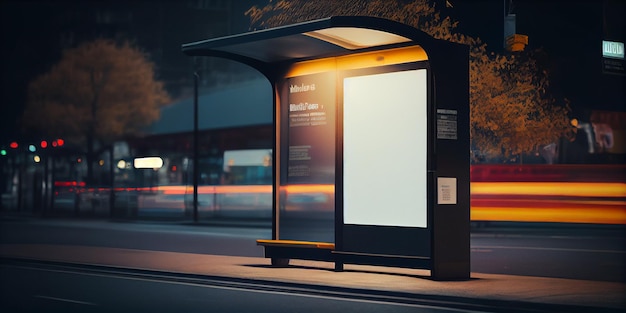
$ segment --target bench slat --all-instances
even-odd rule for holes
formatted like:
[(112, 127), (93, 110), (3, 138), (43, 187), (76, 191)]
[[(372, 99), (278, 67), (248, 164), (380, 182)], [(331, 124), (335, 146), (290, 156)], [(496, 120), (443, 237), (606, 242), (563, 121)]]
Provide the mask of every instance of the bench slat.
[(311, 248), (328, 249), (332, 250), (335, 248), (335, 244), (331, 243), (323, 242), (301, 241), (293, 240), (279, 240), (259, 239), (257, 241), (257, 245), (268, 246), (286, 246), (307, 248)]

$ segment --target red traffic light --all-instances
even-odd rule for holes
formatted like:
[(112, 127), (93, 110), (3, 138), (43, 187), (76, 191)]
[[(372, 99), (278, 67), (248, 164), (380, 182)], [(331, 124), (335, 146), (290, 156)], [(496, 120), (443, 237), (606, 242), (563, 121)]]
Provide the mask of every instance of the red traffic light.
[(18, 148), (18, 143), (16, 142), (11, 142), (9, 146), (10, 146), (10, 148), (14, 149)]
[(58, 146), (60, 147), (64, 145), (64, 140), (62, 139), (57, 139), (55, 142), (57, 145)]
[(48, 142), (44, 140), (42, 140), (40, 144), (41, 148), (45, 148), (44, 149), (48, 147)]

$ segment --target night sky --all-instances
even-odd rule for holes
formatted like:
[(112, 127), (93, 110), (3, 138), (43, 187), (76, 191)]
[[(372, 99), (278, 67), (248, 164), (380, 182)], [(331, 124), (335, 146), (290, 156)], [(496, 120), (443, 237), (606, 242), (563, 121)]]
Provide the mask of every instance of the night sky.
[[(602, 0), (586, 0), (560, 1), (554, 0), (513, 0), (512, 9), (517, 18), (516, 33), (530, 36), (526, 50), (542, 48), (545, 53), (542, 63), (548, 71), (551, 79), (551, 93), (558, 99), (570, 99), (574, 117), (586, 119), (591, 110), (625, 111), (624, 84), (624, 76), (608, 75), (602, 73), (601, 56), (601, 39), (611, 39), (624, 42), (624, 2), (609, 0), (617, 8), (605, 13), (609, 18), (603, 20)], [(480, 38), (488, 44), (489, 50), (502, 53), (503, 43), (503, 29), (504, 1), (485, 0), (467, 1), (453, 1), (453, 14), (460, 22), (458, 31)], [(509, 9), (509, 0), (505, 1)]]
[[(624, 111), (624, 77), (601, 74), (600, 42), (603, 38), (602, 7), (597, 0), (575, 1), (541, 0), (514, 0), (513, 11), (517, 16), (517, 33), (529, 36), (529, 49), (543, 47), (547, 54), (546, 65), (552, 76), (553, 94), (558, 98), (566, 97), (572, 101), (574, 113), (581, 116), (593, 109)], [(2, 65), (0, 146), (20, 137), (18, 122), (26, 96), (26, 88), (29, 81), (38, 75), (44, 73), (60, 57), (60, 52), (50, 48), (58, 38), (51, 34), (58, 30), (57, 20), (51, 18), (50, 10), (58, 10), (57, 2), (4, 0), (0, 4), (2, 27)], [(488, 44), (490, 50), (502, 53), (504, 0), (449, 0), (453, 7), (443, 9), (445, 14), (450, 14), (460, 22), (459, 31), (466, 34), (479, 37)], [(232, 28), (233, 32), (245, 31), (248, 26), (242, 10), (240, 14), (232, 18), (238, 24)], [(265, 1), (247, 0), (243, 2), (236, 1), (239, 5)], [(623, 4), (621, 14), (616, 13), (623, 27)], [(624, 40), (623, 31), (616, 35)]]

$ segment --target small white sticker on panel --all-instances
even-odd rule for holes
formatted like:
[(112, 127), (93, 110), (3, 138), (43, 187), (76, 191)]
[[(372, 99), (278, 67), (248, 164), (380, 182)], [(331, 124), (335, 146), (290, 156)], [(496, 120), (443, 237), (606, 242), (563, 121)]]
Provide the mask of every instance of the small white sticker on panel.
[(437, 182), (438, 204), (457, 204), (457, 179), (455, 178), (442, 177), (438, 177)]

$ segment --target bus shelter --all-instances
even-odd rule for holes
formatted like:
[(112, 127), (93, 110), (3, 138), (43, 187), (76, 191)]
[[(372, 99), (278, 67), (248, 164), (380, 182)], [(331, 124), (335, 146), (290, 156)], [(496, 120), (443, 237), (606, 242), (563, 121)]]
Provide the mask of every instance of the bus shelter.
[[(246, 64), (262, 73), (271, 83), (274, 95), (273, 200), (272, 239), (257, 240), (274, 265), (287, 265), (289, 259), (308, 259), (334, 262), (336, 270), (343, 270), (344, 264), (363, 264), (430, 269), (433, 279), (468, 279), (470, 274), (469, 105), (469, 51), (467, 46), (436, 39), (408, 25), (380, 18), (356, 16), (338, 16), (291, 25), (185, 44), (181, 48), (186, 55), (226, 58)], [(314, 202), (318, 197), (329, 196), (332, 202), (328, 209), (307, 209), (307, 199)], [(307, 195), (301, 205), (293, 205), (295, 194)]]

